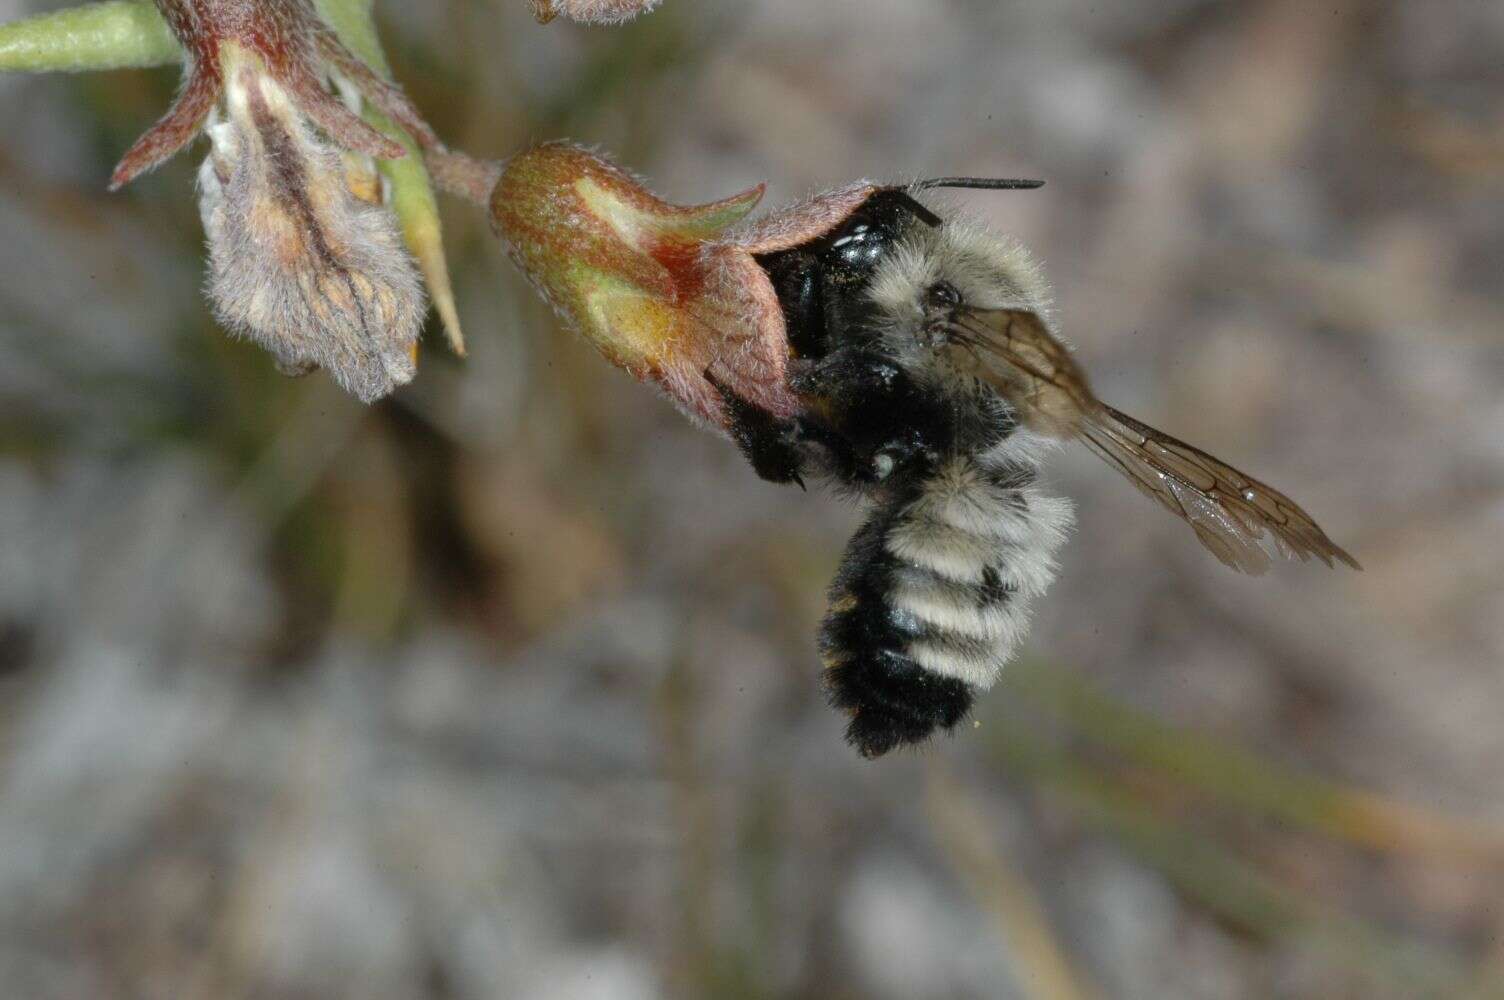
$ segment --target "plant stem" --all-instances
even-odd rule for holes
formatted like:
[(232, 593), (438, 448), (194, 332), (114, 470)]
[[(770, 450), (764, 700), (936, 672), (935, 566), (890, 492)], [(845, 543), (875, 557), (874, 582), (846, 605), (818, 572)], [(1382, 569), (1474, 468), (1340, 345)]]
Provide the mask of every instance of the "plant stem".
[(63, 71), (67, 72), (150, 67), (181, 62), (182, 50), (153, 4), (144, 0), (107, 0), (101, 2), (41, 15), (0, 25), (0, 71), (31, 72)]
[[(418, 144), (386, 116), (368, 105), (363, 116), (379, 130), (403, 144), (409, 155), (399, 160), (380, 160), (376, 165), (391, 187), (391, 207), (400, 222), (406, 243), (419, 264), (452, 349), (461, 356), (465, 355), (464, 339), (448, 269), (435, 191)], [(390, 67), (378, 37), (373, 14), (373, 0), (315, 0), (316, 8), (350, 51), (379, 73), (390, 78)]]

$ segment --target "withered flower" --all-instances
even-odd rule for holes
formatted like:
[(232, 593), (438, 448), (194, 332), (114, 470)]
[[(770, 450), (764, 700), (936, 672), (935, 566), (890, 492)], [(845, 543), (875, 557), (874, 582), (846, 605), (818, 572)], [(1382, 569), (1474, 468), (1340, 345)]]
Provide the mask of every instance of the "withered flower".
[(271, 352), (284, 372), (298, 375), (322, 367), (345, 389), (368, 403), (413, 379), (417, 338), (426, 308), (421, 281), (392, 213), (382, 203), (382, 185), (370, 158), (396, 159), (406, 155), (406, 148), (362, 120), (342, 97), (363, 98), (393, 118), (418, 141), (437, 148), (437, 139), (402, 93), (353, 55), (305, 0), (155, 0), (189, 57), (186, 84), (169, 113), (125, 155), (111, 182), (116, 189), (174, 154), (208, 125), (213, 149), (200, 174), (201, 206), (209, 245), (211, 297), (221, 323)]
[(547, 23), (561, 14), (583, 23), (613, 24), (627, 21), (642, 13), (650, 12), (660, 0), (529, 0), (535, 15), (541, 23)]
[[(453, 350), (465, 351), (445, 256), (433, 181), (486, 206), (501, 169), (446, 150), (403, 92), (389, 79), (368, 0), (95, 0), (0, 25), (0, 71), (81, 71), (184, 64), (184, 86), (165, 116), (135, 143), (112, 174), (114, 191), (170, 158), (207, 130), (213, 146), (200, 176), (200, 202), (209, 242), (210, 294), (223, 325), (271, 351), (282, 370), (297, 374), (325, 367), (341, 385), (365, 401), (380, 397), (414, 377), (425, 285)], [(714, 232), (752, 206), (732, 198), (724, 214), (666, 207), (664, 239), (636, 248), (667, 261), (674, 297), (692, 305), (664, 329), (682, 327), (685, 316), (700, 316), (709, 330), (727, 313), (725, 348), (744, 363), (750, 399), (760, 384), (778, 396), (782, 362), (770, 345), (765, 304), (746, 301), (748, 289), (758, 290), (750, 257), (730, 246), (709, 250)], [(711, 384), (693, 364), (721, 351), (704, 333), (682, 338), (684, 348), (620, 354), (640, 374), (653, 370), (690, 411), (713, 422), (719, 405)], [(655, 8), (660, 0), (528, 0), (542, 21), (561, 15), (587, 22), (616, 23)], [(685, 256), (698, 243), (706, 244), (704, 263)], [(710, 357), (721, 368), (743, 369), (738, 363)]]
[(347, 166), (335, 150), (314, 134), (278, 83), (259, 69), (256, 57), (231, 48), (225, 51), (227, 119), (209, 127), (213, 149), (200, 174), (201, 206), (209, 244), (211, 296), (221, 322), (270, 351), (286, 374), (303, 374), (322, 367), (346, 390), (367, 403), (386, 395), (415, 376), (414, 349), (425, 309), (418, 272), (404, 249), (394, 217), (382, 207), (357, 198), (355, 188), (379, 198), (380, 180), (357, 161)]
[(331, 81), (360, 95), (396, 121), (424, 146), (438, 146), (438, 139), (405, 95), (350, 52), (306, 0), (154, 0), (188, 57), (185, 85), (166, 115), (127, 152), (114, 172), (110, 189), (117, 189), (176, 154), (197, 136), (222, 96), (226, 80), (225, 48), (237, 48), (259, 56), (265, 73), (278, 81), (302, 114), (325, 131), (342, 148), (392, 160), (406, 155), (402, 146), (365, 122), (327, 87)]

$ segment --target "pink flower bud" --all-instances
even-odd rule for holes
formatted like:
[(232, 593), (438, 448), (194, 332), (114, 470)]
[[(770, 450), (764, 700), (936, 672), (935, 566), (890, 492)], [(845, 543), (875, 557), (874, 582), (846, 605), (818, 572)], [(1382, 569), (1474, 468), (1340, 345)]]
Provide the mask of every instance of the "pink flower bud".
[(692, 418), (726, 430), (728, 422), (719, 386), (776, 417), (790, 416), (799, 409), (784, 380), (789, 351), (782, 312), (772, 284), (753, 254), (796, 245), (837, 224), (873, 190), (863, 184), (811, 200), (749, 226), (738, 225), (763, 197), (763, 185), (721, 201), (694, 207), (673, 206), (655, 197), (634, 177), (588, 150), (564, 143), (549, 143), (507, 162), (490, 200), (493, 223), (516, 263), (551, 304), (610, 360), (642, 380), (655, 382)]

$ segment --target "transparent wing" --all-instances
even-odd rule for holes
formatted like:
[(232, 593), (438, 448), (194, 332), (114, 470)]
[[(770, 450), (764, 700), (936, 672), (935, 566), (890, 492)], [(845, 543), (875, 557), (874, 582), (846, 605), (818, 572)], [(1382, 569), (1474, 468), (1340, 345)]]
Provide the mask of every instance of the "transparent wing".
[(1023, 310), (959, 310), (949, 320), (947, 331), (950, 350), (961, 352), (958, 358), (1010, 400), (1033, 428), (1054, 436), (1078, 438), (1143, 492), (1191, 525), (1201, 543), (1227, 566), (1246, 573), (1261, 574), (1272, 562), (1265, 542), (1284, 558), (1307, 560), (1314, 556), (1330, 567), (1335, 559), (1360, 570), (1359, 562), (1328, 538), (1312, 518), (1290, 498), (1201, 450), (1146, 425), (1100, 401), (1091, 390), (1085, 374), (1036, 313)]

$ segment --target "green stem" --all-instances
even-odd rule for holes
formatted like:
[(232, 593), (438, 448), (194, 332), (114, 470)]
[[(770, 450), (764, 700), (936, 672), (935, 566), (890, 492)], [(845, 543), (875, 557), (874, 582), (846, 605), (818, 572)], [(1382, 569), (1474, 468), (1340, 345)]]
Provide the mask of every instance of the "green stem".
[(16, 21), (0, 25), (0, 71), (31, 72), (64, 71), (71, 72), (159, 66), (182, 61), (182, 50), (152, 3), (143, 0), (108, 0)]
[(334, 30), (344, 44), (357, 56), (378, 72), (389, 75), (390, 71), (375, 26), (373, 14), (373, 0), (314, 0), (319, 13)]
[[(436, 194), (421, 151), (410, 135), (369, 105), (363, 115), (378, 129), (402, 143), (410, 155), (398, 160), (379, 160), (377, 166), (391, 187), (390, 205), (401, 225), (408, 247), (418, 261), (454, 351), (464, 354), (463, 339), (443, 249)], [(379, 40), (373, 16), (373, 0), (315, 0), (319, 12), (351, 51), (380, 74), (390, 76), (390, 68)]]

